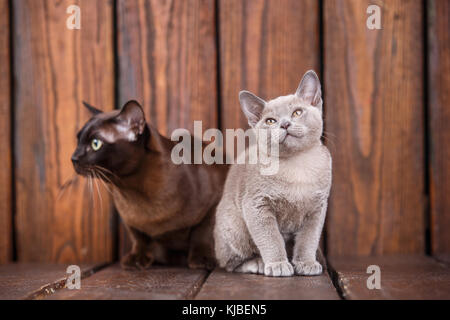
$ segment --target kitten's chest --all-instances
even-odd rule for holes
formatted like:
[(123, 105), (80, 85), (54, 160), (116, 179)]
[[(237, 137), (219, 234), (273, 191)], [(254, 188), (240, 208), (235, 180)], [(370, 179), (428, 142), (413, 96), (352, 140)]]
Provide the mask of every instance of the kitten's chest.
[(286, 192), (278, 198), (271, 200), (272, 211), (276, 216), (279, 226), (281, 233), (294, 233), (299, 230), (306, 216), (312, 214), (319, 214), (324, 202), (327, 201), (328, 193), (322, 190), (311, 190), (305, 191), (303, 188), (302, 191), (294, 194), (290, 193), (295, 191)]
[(327, 201), (331, 184), (331, 166), (325, 162), (290, 164), (288, 166), (280, 167), (278, 174), (273, 177), (272, 188), (272, 209), (276, 215), (281, 232), (286, 233), (292, 233), (298, 231), (305, 217), (310, 214), (318, 214), (322, 208), (323, 204)]

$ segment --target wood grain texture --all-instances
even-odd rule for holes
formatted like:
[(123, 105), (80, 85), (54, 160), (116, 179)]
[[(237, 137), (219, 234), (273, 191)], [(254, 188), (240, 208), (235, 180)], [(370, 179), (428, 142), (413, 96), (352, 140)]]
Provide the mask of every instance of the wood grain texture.
[(0, 162), (2, 165), (0, 172), (0, 264), (8, 262), (12, 259), (12, 209), (11, 176), (12, 172), (11, 161), (11, 108), (10, 104), (11, 100), (10, 67), (10, 37), (9, 4), (8, 0), (0, 0), (0, 30), (3, 30), (0, 34), (0, 105)]
[(134, 0), (130, 1), (118, 0), (118, 22), (119, 90), (119, 107), (130, 99), (137, 99), (145, 108), (147, 121), (156, 126), (159, 132), (170, 137), (173, 130), (181, 127), (192, 130), (194, 120), (202, 120), (204, 128), (217, 127), (217, 119), (216, 52), (215, 41), (215, 1), (211, 0), (164, 1), (160, 0)]
[(247, 121), (239, 106), (238, 94), (242, 90), (248, 90), (265, 99), (271, 99), (281, 95), (294, 93), (305, 71), (309, 69), (314, 69), (319, 72), (320, 55), (319, 50), (319, 2), (314, 0), (301, 1), (293, 0), (282, 0), (278, 1), (264, 0), (219, 0), (220, 32), (220, 78), (221, 112), (222, 128), (248, 128)]
[(347, 1), (326, 0), (324, 4), (325, 108), (326, 127), (337, 147), (331, 148), (333, 159), (333, 183), (329, 207), (327, 235), (328, 254), (332, 256), (347, 255), (370, 255), (394, 253), (423, 253), (425, 229), (424, 182), (424, 169), (423, 52), (422, 3), (418, 1), (387, 1), (378, 3), (382, 10), (382, 30), (369, 30), (366, 26), (366, 10), (372, 1), (351, 0)]
[(85, 300), (159, 300), (190, 299), (194, 296), (203, 282), (207, 272), (203, 270), (193, 270), (178, 268), (161, 268), (155, 267), (145, 271), (133, 271), (133, 272), (122, 270), (119, 264), (108, 268), (96, 273), (83, 281), (80, 290), (71, 290), (65, 289), (57, 291), (56, 293), (47, 297), (47, 299), (56, 300), (78, 299)]
[(196, 298), (203, 300), (307, 300), (338, 300), (339, 297), (327, 273), (318, 276), (310, 277), (303, 277), (297, 276), (285, 278), (276, 278), (259, 275), (232, 273), (217, 269), (209, 276)]
[(450, 253), (450, 155), (450, 150), (446, 145), (450, 140), (450, 59), (450, 2), (443, 0), (427, 1), (428, 9), (428, 101), (430, 161), (430, 191), (432, 250), (433, 254)]
[[(0, 266), (0, 300), (35, 299), (43, 298), (45, 296), (64, 286), (68, 276), (66, 272), (68, 265), (60, 264), (52, 264), (24, 263), (19, 264), (15, 263)], [(88, 275), (97, 267), (93, 265), (80, 265), (82, 277)]]
[[(436, 299), (450, 299), (450, 268), (440, 263), (429, 257), (423, 256), (400, 256), (366, 257), (339, 257), (333, 258), (329, 261), (331, 266), (335, 271), (336, 279), (343, 293), (344, 299), (358, 300), (362, 299), (366, 300), (379, 299), (409, 299), (413, 300)], [(371, 265), (376, 265), (380, 267), (381, 281), (381, 289), (375, 289), (369, 290), (367, 287), (367, 280), (372, 273), (367, 274), (367, 267)]]
[(19, 0), (13, 1), (14, 27), (15, 127), (16, 208), (18, 261), (84, 262), (103, 261), (112, 259), (112, 245), (111, 214), (107, 194), (103, 192), (103, 201), (92, 201), (84, 180), (80, 178), (73, 188), (58, 198), (61, 185), (75, 174), (69, 157), (76, 147), (76, 133), (90, 116), (82, 106), (82, 99), (105, 110), (114, 106), (114, 74), (112, 24), (113, 18), (112, 1), (84, 0), (75, 2), (81, 7), (81, 30), (70, 30), (66, 28), (67, 8), (73, 1), (49, 1)]
[[(192, 132), (194, 120), (202, 120), (203, 130), (218, 127), (217, 96), (217, 73), (215, 34), (215, 0), (188, 0), (184, 1), (170, 0), (120, 0), (117, 2), (119, 77), (118, 81), (119, 107), (131, 99), (138, 100), (144, 107), (147, 121), (156, 127), (160, 133), (169, 137), (174, 129), (185, 128)], [(127, 252), (130, 245), (122, 225), (121, 229), (120, 254)]]

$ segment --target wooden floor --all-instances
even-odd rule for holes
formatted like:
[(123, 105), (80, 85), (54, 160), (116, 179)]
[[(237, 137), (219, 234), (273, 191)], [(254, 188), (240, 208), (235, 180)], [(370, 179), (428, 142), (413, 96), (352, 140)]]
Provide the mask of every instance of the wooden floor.
[[(328, 271), (318, 277), (307, 277), (273, 278), (255, 275), (228, 273), (221, 270), (216, 270), (210, 273), (202, 270), (190, 270), (182, 268), (155, 267), (146, 271), (124, 271), (117, 264), (103, 265), (80, 265), (82, 271), (81, 290), (70, 290), (65, 287), (67, 265), (13, 264), (0, 266), (0, 299), (136, 299), (200, 299), (204, 300), (219, 299), (322, 299), (330, 300), (345, 299), (450, 299), (450, 256), (442, 256), (435, 258), (420, 256), (392, 256), (392, 257), (348, 258), (330, 259)], [(367, 280), (369, 275), (366, 268), (371, 265), (378, 265), (381, 271), (381, 289), (367, 289)]]

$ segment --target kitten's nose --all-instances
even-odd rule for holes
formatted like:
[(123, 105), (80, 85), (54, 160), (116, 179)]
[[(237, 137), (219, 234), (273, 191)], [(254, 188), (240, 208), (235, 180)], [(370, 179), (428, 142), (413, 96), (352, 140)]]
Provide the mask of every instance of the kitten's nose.
[(291, 125), (290, 121), (285, 120), (281, 122), (280, 127), (286, 129)]

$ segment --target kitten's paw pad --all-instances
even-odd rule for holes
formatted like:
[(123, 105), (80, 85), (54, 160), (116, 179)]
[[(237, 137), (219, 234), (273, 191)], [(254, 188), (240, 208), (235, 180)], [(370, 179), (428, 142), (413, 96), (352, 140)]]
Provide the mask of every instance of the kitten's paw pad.
[(244, 262), (244, 263), (237, 267), (234, 271), (236, 272), (245, 273), (260, 274), (264, 274), (264, 265), (263, 261), (261, 257), (257, 257)]
[(145, 254), (127, 253), (121, 260), (121, 265), (123, 269), (128, 270), (133, 270), (137, 269), (140, 270), (144, 270), (150, 268), (153, 263), (153, 257), (147, 254)]
[(298, 275), (310, 275), (310, 276), (314, 275), (318, 275), (322, 274), (322, 266), (319, 262), (315, 261), (304, 262), (298, 261), (293, 261), (293, 262), (295, 269), (295, 273)]
[(284, 277), (291, 276), (294, 274), (294, 270), (292, 265), (287, 261), (280, 261), (282, 262), (277, 262), (269, 263), (265, 264), (264, 273), (267, 276), (280, 277)]

